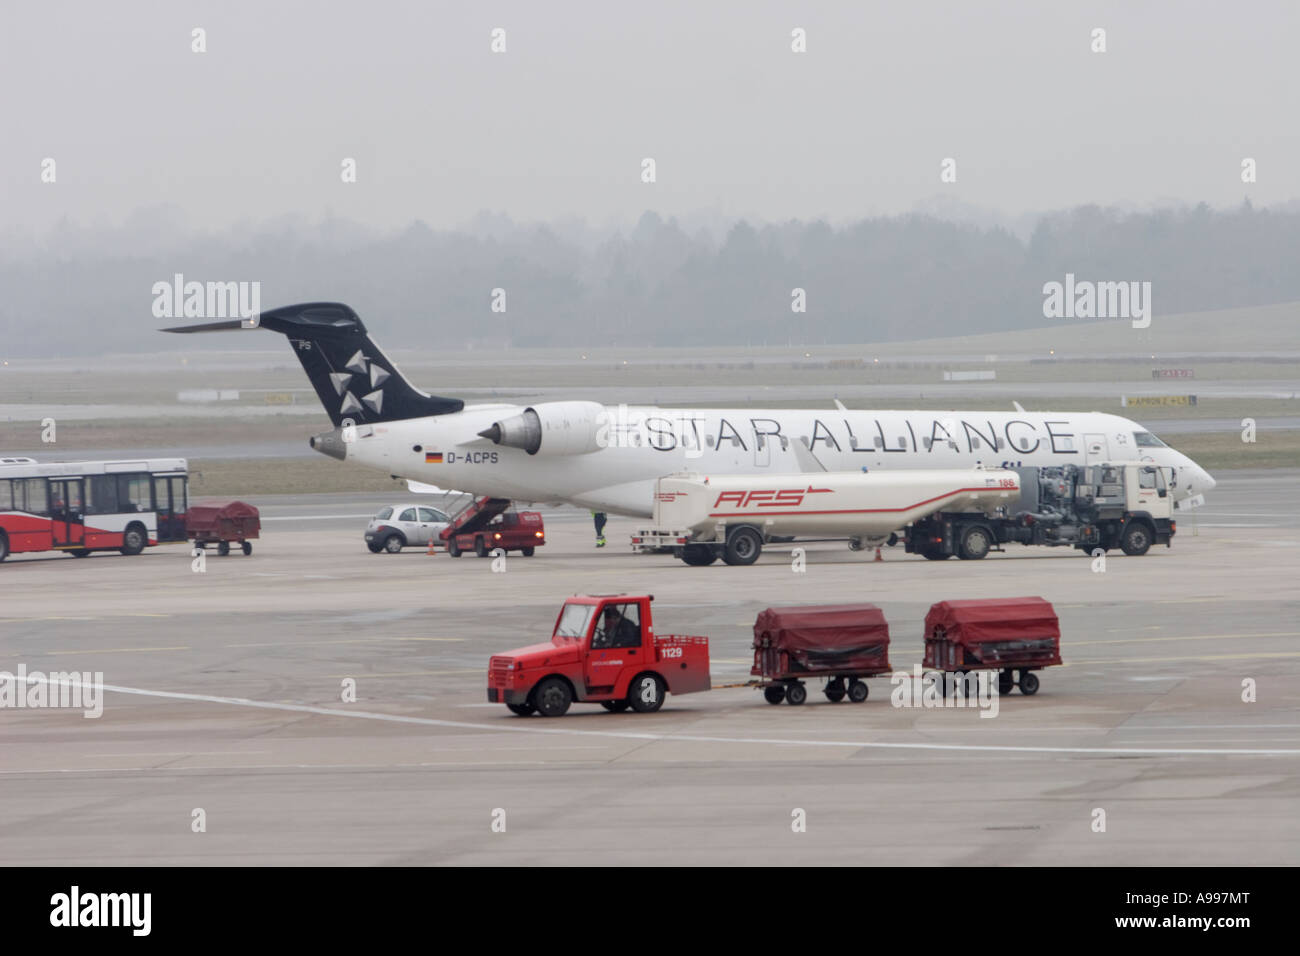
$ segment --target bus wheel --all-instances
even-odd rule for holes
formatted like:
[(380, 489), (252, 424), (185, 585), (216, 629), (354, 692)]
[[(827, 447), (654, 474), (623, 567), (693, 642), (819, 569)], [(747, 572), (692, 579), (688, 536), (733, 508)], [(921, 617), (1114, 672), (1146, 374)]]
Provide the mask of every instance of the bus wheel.
[(89, 549), (83, 549), (75, 549), (70, 552), (74, 557), (81, 558), (88, 557), (91, 553)]
[(6, 559), (9, 553), (9, 546), (7, 536), (2, 532), (0, 532), (0, 562)]
[(123, 536), (123, 546), (119, 549), (123, 555), (138, 555), (143, 551), (147, 543), (147, 539), (143, 528), (136, 523), (127, 527)]

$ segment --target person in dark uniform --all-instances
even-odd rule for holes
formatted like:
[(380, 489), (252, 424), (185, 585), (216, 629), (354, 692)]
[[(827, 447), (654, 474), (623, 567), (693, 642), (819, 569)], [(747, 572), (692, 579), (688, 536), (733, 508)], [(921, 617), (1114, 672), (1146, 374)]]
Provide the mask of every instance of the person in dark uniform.
[(605, 547), (606, 541), (603, 531), (607, 521), (607, 515), (603, 512), (592, 511), (594, 522), (596, 537), (596, 547)]
[(592, 645), (593, 649), (608, 648), (633, 647), (640, 645), (640, 632), (638, 626), (626, 618), (615, 605), (607, 605), (604, 610), (602, 620), (593, 636)]

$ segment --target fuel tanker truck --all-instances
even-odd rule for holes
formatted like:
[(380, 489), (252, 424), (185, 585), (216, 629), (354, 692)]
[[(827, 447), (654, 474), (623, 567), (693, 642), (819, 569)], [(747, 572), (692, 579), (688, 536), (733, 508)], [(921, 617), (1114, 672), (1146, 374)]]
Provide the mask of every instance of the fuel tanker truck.
[(1019, 497), (1021, 480), (1014, 470), (978, 469), (744, 475), (709, 475), (678, 473), (661, 477), (656, 483), (652, 529), (642, 530), (631, 538), (634, 552), (672, 553), (690, 566), (705, 566), (721, 558), (728, 565), (751, 565), (757, 560), (765, 543), (800, 536), (849, 539), (850, 547), (861, 549), (886, 540), (893, 533), (936, 512), (991, 513)]

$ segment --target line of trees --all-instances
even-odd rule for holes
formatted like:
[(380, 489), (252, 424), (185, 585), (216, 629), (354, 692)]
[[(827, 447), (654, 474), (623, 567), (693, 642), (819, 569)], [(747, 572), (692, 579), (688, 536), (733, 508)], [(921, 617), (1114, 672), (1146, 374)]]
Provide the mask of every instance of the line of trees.
[[(309, 299), (349, 302), (390, 347), (485, 348), (519, 346), (863, 343), (998, 331), (1044, 325), (1042, 285), (1073, 272), (1078, 279), (1152, 282), (1156, 315), (1300, 300), (1300, 208), (1253, 209), (1248, 203), (1234, 209), (1182, 208), (1130, 214), (1091, 206), (1043, 216), (1026, 241), (1001, 228), (985, 228), (919, 215), (872, 219), (837, 227), (819, 221), (756, 225), (738, 221), (722, 236), (689, 231), (648, 211), (633, 228), (589, 241), (562, 226), (515, 226), (495, 219), (491, 230), (436, 231), (419, 222), (384, 236), (336, 222), (310, 228), (279, 223), (213, 236), (182, 235), (145, 253), (138, 237), (75, 231), (75, 242), (53, 235), (40, 250), (0, 256), (0, 350), (6, 357), (162, 350), (176, 345), (151, 331), (167, 323), (152, 316), (152, 285), (180, 273), (195, 281), (260, 281), (263, 308)], [(794, 289), (805, 290), (806, 312), (792, 311)]]

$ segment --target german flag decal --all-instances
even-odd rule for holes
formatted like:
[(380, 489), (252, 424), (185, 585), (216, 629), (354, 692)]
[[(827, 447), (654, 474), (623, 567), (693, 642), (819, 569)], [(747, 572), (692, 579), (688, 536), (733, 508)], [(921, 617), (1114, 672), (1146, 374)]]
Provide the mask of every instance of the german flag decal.
[(425, 457), (425, 463), (436, 463), (440, 464), (443, 463), (443, 454), (440, 452), (426, 452)]

